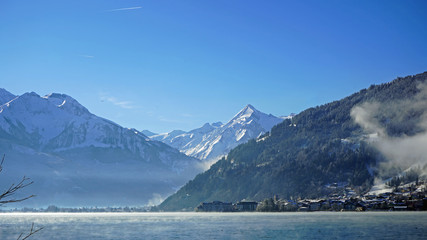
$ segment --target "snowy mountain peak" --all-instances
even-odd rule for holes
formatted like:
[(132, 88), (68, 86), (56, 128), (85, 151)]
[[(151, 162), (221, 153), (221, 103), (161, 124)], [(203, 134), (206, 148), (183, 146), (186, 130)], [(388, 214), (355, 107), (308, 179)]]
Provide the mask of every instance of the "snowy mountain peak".
[(216, 160), (222, 156), (226, 155), (230, 150), (239, 144), (246, 142), (251, 139), (255, 138), (268, 131), (275, 125), (284, 120), (271, 115), (263, 113), (254, 108), (252, 105), (248, 104), (237, 114), (229, 121), (225, 124), (218, 122), (212, 124), (206, 123), (201, 127), (179, 135), (173, 136), (170, 132), (167, 136), (165, 135), (151, 136), (152, 139), (161, 141), (180, 150), (182, 152), (186, 154), (209, 162), (212, 160)]
[(255, 106), (254, 108), (251, 104), (247, 104), (245, 107), (245, 108), (254, 110), (255, 111), (256, 111)]
[[(152, 196), (158, 195), (164, 197), (174, 192), (179, 187), (200, 172), (199, 161), (185, 155), (161, 142), (153, 141), (137, 130), (132, 128), (124, 128), (110, 121), (92, 114), (74, 98), (64, 94), (54, 93), (42, 97), (33, 92), (23, 94), (17, 97), (1, 89), (0, 94), (7, 103), (0, 106), (0, 148), (9, 156), (13, 156), (7, 172), (12, 176), (21, 175), (22, 168), (40, 184), (31, 191), (42, 197), (39, 204), (46, 205), (51, 204), (88, 206), (88, 201), (95, 205), (102, 204), (109, 207), (113, 204), (134, 205), (147, 203)], [(111, 192), (121, 197), (114, 199)], [(0, 189), (5, 186), (0, 181)], [(126, 181), (127, 187), (122, 186)], [(129, 198), (132, 202), (126, 203)]]
[(237, 114), (233, 117), (232, 121), (247, 121), (245, 120), (253, 116), (257, 116), (261, 114), (263, 114), (250, 104), (248, 104)]
[[(52, 94), (41, 98), (36, 92), (30, 92), (21, 95), (6, 104), (2, 105), (0, 113), (0, 124), (2, 129), (10, 136), (15, 138), (20, 142), (26, 142), (33, 145), (43, 146), (52, 145), (51, 141), (68, 132), (74, 137), (74, 131), (84, 124), (94, 116), (74, 99), (66, 95), (58, 94)], [(86, 138), (86, 134), (82, 134), (78, 140), (75, 139), (67, 141), (57, 141), (63, 148), (65, 145), (70, 146), (83, 143)]]
[[(0, 109), (0, 139), (3, 138), (11, 139), (21, 145), (35, 147), (40, 150), (60, 152), (61, 151), (71, 151), (78, 148), (88, 148), (92, 147), (103, 148), (110, 148), (124, 150), (128, 151), (138, 157), (148, 160), (149, 152), (144, 152), (144, 149), (154, 147), (163, 148), (158, 143), (154, 143), (145, 135), (133, 128), (124, 128), (111, 121), (101, 118), (91, 113), (75, 99), (65, 94), (55, 93), (49, 94), (43, 97), (33, 92), (29, 92), (17, 97), (12, 101), (7, 104), (2, 105)], [(166, 151), (172, 152), (176, 149), (166, 148)], [(161, 161), (166, 161), (165, 157), (160, 155)]]
[(241, 113), (248, 113), (259, 112), (255, 107), (250, 104), (246, 105), (240, 112)]
[(90, 112), (82, 105), (76, 100), (73, 98), (65, 94), (55, 93), (51, 93), (41, 98), (48, 100), (51, 103), (58, 107), (63, 109), (71, 114), (80, 116), (84, 114), (90, 114)]

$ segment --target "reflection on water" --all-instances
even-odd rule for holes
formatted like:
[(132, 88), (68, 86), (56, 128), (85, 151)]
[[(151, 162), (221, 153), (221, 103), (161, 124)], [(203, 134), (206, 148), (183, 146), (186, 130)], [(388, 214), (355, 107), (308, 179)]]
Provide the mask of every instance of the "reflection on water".
[(20, 233), (29, 231), (32, 221), (36, 226), (45, 227), (42, 231), (31, 237), (31, 239), (150, 239), (362, 239), (424, 239), (427, 227), (427, 212), (411, 212), (401, 213), (380, 212), (350, 213), (328, 212), (316, 212), (314, 213), (24, 213), (0, 214), (0, 239), (16, 239)]

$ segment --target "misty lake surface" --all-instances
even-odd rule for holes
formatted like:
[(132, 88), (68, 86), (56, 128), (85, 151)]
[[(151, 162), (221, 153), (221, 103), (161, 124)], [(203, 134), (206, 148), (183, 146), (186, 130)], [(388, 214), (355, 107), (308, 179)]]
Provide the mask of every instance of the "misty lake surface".
[(427, 212), (315, 212), (313, 213), (0, 213), (0, 239), (17, 239), (20, 233), (29, 231), (34, 221), (36, 227), (43, 227), (45, 228), (28, 239), (41, 239), (113, 239), (117, 240), (126, 239), (427, 239)]

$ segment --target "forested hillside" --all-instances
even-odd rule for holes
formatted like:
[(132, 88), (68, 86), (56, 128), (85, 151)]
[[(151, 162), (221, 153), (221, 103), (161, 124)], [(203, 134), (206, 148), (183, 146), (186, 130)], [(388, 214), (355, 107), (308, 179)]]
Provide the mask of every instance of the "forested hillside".
[(370, 103), (385, 107), (379, 107), (373, 115), (385, 132), (380, 131), (375, 134), (386, 134), (393, 137), (414, 135), (424, 130), (420, 127), (419, 121), (424, 115), (424, 108), (395, 111), (386, 111), (394, 102), (403, 101), (410, 101), (419, 97), (427, 78), (427, 72), (421, 74), (396, 79), (392, 82), (379, 85), (373, 85), (341, 100), (308, 109), (276, 126), (266, 135), (235, 148), (224, 158), (216, 163), (207, 171), (199, 175), (162, 203), (159, 208), (166, 211), (189, 210), (197, 206), (200, 202), (217, 200), (234, 202), (246, 199), (258, 201), (274, 195), (287, 199), (300, 197), (305, 198), (325, 196), (334, 192), (334, 188), (329, 188), (329, 184), (340, 182), (349, 186), (360, 192), (369, 190), (373, 183), (374, 178), (380, 174), (388, 174), (379, 168), (381, 162), (387, 161), (383, 154), (374, 147), (371, 141), (375, 141), (364, 128), (355, 122), (352, 112), (355, 107)]

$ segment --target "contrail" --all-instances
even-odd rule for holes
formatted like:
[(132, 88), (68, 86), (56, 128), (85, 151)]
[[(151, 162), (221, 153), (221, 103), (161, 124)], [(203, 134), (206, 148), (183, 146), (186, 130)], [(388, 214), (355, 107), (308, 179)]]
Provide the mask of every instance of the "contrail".
[(117, 11), (133, 10), (134, 10), (142, 8), (141, 6), (137, 6), (135, 7), (123, 8), (108, 10), (108, 12)]

